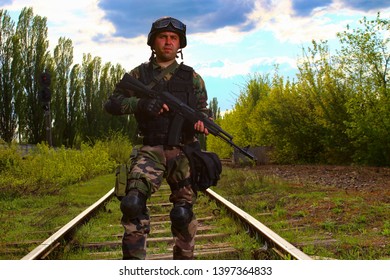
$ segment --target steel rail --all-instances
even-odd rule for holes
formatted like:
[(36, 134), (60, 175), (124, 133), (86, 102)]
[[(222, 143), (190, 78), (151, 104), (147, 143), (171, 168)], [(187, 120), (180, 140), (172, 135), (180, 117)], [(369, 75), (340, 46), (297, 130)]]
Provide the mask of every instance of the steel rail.
[(247, 213), (230, 202), (210, 189), (207, 189), (206, 192), (208, 195), (220, 203), (235, 215), (239, 216), (244, 222), (251, 226), (252, 230), (253, 230), (258, 234), (275, 245), (278, 248), (290, 255), (295, 259), (300, 260), (313, 260), (309, 256), (304, 253), (284, 239), (270, 229), (266, 226)]
[(72, 231), (76, 227), (86, 221), (97, 212), (97, 210), (105, 204), (114, 194), (114, 187), (106, 194), (96, 202), (90, 206), (86, 209), (64, 226), (39, 245), (29, 253), (20, 260), (35, 260), (40, 259), (51, 252), (55, 247), (57, 247), (62, 238), (68, 233)]
[[(241, 219), (257, 236), (261, 236), (268, 244), (266, 245), (273, 245), (275, 249), (279, 250), (282, 255), (286, 254), (297, 260), (311, 260), (311, 258), (285, 240), (263, 224), (250, 215), (210, 189), (206, 189), (206, 194), (224, 207), (234, 215)], [(105, 195), (77, 216), (51, 236), (22, 258), (22, 260), (31, 260), (44, 259), (57, 247), (67, 234), (70, 234), (74, 229), (90, 219), (107, 201), (113, 197), (114, 193), (114, 187)]]

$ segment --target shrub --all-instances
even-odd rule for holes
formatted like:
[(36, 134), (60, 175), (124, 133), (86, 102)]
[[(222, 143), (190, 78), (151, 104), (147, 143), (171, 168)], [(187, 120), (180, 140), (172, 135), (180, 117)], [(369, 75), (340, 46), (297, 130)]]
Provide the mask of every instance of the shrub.
[(0, 143), (0, 174), (9, 170), (16, 169), (18, 169), (22, 160), (22, 155), (18, 152), (16, 144), (10, 144), (12, 145), (4, 144)]
[(53, 193), (70, 184), (90, 179), (98, 175), (112, 173), (117, 163), (110, 158), (108, 147), (102, 142), (97, 142), (93, 147), (82, 143), (81, 150), (73, 150), (62, 147), (57, 149), (51, 148), (44, 144), (39, 144), (24, 158), (19, 160), (16, 150), (1, 153), (1, 161), (5, 167), (1, 170), (0, 189), (7, 192), (28, 194), (47, 193)]
[(124, 163), (126, 163), (128, 160), (133, 146), (128, 136), (124, 135), (119, 132), (113, 132), (103, 141), (105, 147), (106, 145), (110, 158), (112, 159), (119, 164)]

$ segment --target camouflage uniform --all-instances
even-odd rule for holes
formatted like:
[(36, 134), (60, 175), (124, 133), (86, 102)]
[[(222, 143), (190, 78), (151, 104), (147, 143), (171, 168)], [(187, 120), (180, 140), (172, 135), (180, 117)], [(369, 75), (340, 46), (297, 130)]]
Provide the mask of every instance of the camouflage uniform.
[[(159, 189), (165, 178), (171, 189), (170, 201), (174, 206), (182, 206), (192, 210), (192, 207), (196, 200), (196, 192), (193, 191), (189, 182), (186, 184), (177, 184), (190, 177), (190, 171), (188, 159), (184, 154), (180, 145), (178, 146), (155, 145), (155, 146), (146, 145), (134, 149), (132, 154), (128, 177), (128, 193), (137, 190), (145, 197), (145, 203), (146, 205), (146, 199)], [(135, 219), (123, 214), (121, 222), (125, 230), (122, 241), (123, 259), (145, 259), (146, 255), (146, 239), (150, 229), (150, 224), (148, 208), (144, 205), (141, 215)], [(196, 216), (192, 213), (188, 218), (189, 220), (182, 224), (178, 223), (171, 223), (171, 229), (175, 240), (174, 251), (173, 255), (174, 259), (193, 259), (194, 240), (197, 228)], [(123, 88), (117, 87), (114, 92), (113, 98), (120, 103), (120, 114), (134, 114), (137, 109), (138, 98), (134, 96), (134, 92)], [(208, 115), (207, 102), (207, 94), (203, 79), (194, 70), (193, 77), (194, 92), (196, 99), (196, 109)], [(140, 76), (140, 65), (129, 73), (138, 80)], [(152, 58), (153, 72), (158, 73), (163, 70)], [(179, 65), (175, 60), (176, 67), (169, 73), (165, 75), (164, 80), (169, 80)]]

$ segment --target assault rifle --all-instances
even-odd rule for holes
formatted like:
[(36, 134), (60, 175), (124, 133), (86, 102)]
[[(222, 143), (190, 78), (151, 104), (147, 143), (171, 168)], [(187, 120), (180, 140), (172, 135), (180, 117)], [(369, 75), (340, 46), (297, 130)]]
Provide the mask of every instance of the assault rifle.
[[(160, 99), (162, 101), (176, 114), (173, 120), (173, 127), (177, 127), (181, 128), (185, 119), (193, 124), (200, 120), (203, 122), (205, 126), (211, 134), (221, 139), (236, 149), (241, 153), (252, 160), (257, 161), (256, 157), (244, 149), (238, 146), (232, 141), (233, 137), (229, 133), (225, 131), (218, 125), (212, 121), (206, 116), (200, 112), (196, 111), (166, 91), (157, 92), (157, 91), (150, 89), (137, 79), (126, 73), (120, 82), (121, 86), (132, 90), (141, 97), (146, 98)], [(169, 135), (168, 143), (177, 143), (177, 141), (180, 137), (180, 129), (178, 129)]]

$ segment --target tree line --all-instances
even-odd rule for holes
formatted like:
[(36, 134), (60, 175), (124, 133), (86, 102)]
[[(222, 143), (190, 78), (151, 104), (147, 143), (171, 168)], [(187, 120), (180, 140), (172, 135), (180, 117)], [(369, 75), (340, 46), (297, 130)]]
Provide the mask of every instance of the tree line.
[[(310, 47), (302, 49), (302, 54), (297, 63), (299, 74), (293, 79), (279, 75), (277, 65), (273, 74), (254, 74), (250, 76), (240, 93), (232, 110), (221, 116), (217, 99), (210, 100), (210, 108), (217, 123), (234, 136), (234, 141), (240, 146), (272, 146), (272, 160), (281, 163), (308, 163), (390, 165), (390, 130), (389, 63), (390, 21), (381, 18), (379, 13), (374, 21), (363, 18), (355, 29), (348, 28), (337, 35), (341, 47), (332, 53), (327, 41), (313, 41)], [(120, 132), (133, 141), (136, 137), (136, 123), (133, 116), (112, 117), (103, 111), (102, 107), (108, 96), (126, 70), (119, 64), (103, 63), (100, 57), (84, 54), (81, 63), (74, 63), (72, 40), (60, 37), (52, 53), (48, 51), (47, 19), (34, 14), (32, 8), (25, 8), (21, 11), (17, 25), (12, 21), (7, 11), (0, 9), (0, 138), (6, 142), (17, 140), (21, 143), (35, 144), (45, 141), (46, 135), (44, 117), (45, 111), (40, 95), (39, 76), (46, 71), (51, 73), (51, 89), (52, 141), (54, 146), (77, 147), (84, 141), (95, 141), (104, 137), (111, 131)], [(218, 153), (222, 157), (231, 157), (231, 148), (212, 136), (207, 138), (207, 148)]]
[(71, 39), (60, 37), (53, 53), (49, 52), (47, 18), (35, 15), (32, 8), (24, 8), (20, 14), (16, 25), (6, 10), (0, 10), (0, 138), (7, 143), (16, 140), (21, 143), (35, 144), (46, 141), (46, 129), (44, 120), (45, 110), (45, 105), (40, 96), (41, 86), (38, 80), (43, 72), (51, 73), (51, 97), (50, 108), (52, 123), (52, 140), (53, 146), (62, 146), (71, 147), (78, 146), (85, 141), (93, 141), (107, 135), (107, 131), (120, 131), (133, 139), (135, 131), (135, 121), (131, 116), (113, 117), (103, 112), (102, 107), (108, 95), (125, 72), (124, 68), (120, 64), (103, 63), (100, 57), (94, 57), (90, 54), (84, 54), (81, 63), (73, 63), (73, 47)]
[[(233, 109), (222, 118), (217, 120), (226, 130), (231, 131), (237, 143), (244, 146), (248, 145), (255, 146), (263, 145), (272, 147), (272, 160), (281, 163), (316, 163), (339, 164), (359, 164), (383, 166), (390, 166), (390, 98), (389, 71), (390, 63), (389, 42), (390, 20), (381, 19), (379, 12), (374, 20), (362, 19), (354, 30), (347, 26), (345, 31), (337, 33), (340, 47), (333, 54), (327, 41), (313, 41), (309, 48), (302, 48), (302, 55), (298, 61), (299, 72), (295, 80), (279, 76), (277, 66), (273, 75), (267, 74), (263, 75), (255, 74), (249, 78), (245, 88), (241, 92)], [(218, 151), (221, 156), (229, 157), (232, 150), (215, 139), (208, 138), (208, 148)]]

